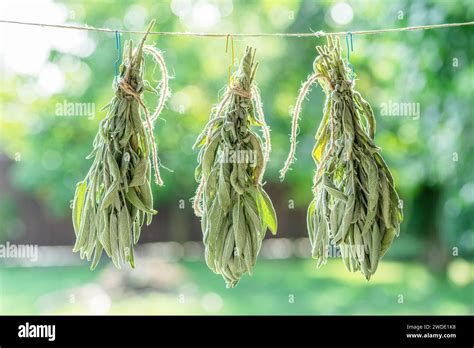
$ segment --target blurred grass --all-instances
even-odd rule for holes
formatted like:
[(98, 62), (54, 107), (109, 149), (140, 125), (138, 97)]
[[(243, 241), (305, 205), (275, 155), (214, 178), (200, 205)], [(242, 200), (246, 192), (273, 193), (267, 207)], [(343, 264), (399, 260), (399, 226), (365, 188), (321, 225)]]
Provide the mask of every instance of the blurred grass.
[[(447, 273), (458, 275), (451, 278), (433, 276), (421, 264), (402, 262), (383, 262), (374, 278), (369, 283), (359, 274), (349, 274), (338, 260), (332, 260), (318, 271), (310, 260), (291, 259), (287, 260), (260, 260), (253, 277), (244, 277), (235, 289), (226, 289), (222, 279), (208, 270), (204, 262), (181, 262), (172, 265), (184, 275), (178, 286), (162, 290), (144, 289), (140, 290), (126, 289), (117, 294), (102, 290), (103, 313), (116, 314), (349, 314), (453, 314), (462, 315), (474, 313), (473, 296), (473, 265), (465, 262), (457, 269)], [(94, 273), (82, 267), (12, 268), (0, 268), (0, 314), (93, 314), (97, 303), (91, 306), (87, 299), (95, 296), (96, 290), (107, 284), (102, 272), (111, 271), (107, 266)], [(78, 287), (96, 282), (94, 287), (86, 287), (86, 301), (79, 299), (73, 304), (69, 301), (70, 295), (77, 293)], [(51, 297), (55, 300), (47, 307), (41, 299), (47, 296)], [(403, 295), (403, 304), (399, 302)]]

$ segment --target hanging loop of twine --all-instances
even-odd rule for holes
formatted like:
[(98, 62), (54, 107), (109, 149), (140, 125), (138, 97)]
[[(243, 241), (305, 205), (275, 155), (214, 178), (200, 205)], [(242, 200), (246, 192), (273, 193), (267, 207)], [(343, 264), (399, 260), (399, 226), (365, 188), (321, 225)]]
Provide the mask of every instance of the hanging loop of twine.
[(302, 85), (298, 96), (296, 102), (292, 115), (292, 125), (290, 137), (290, 151), (286, 160), (284, 166), (280, 171), (280, 180), (283, 181), (285, 177), (291, 166), (295, 160), (295, 156), (297, 141), (296, 141), (298, 130), (298, 124), (302, 108), (302, 104), (306, 96), (309, 92), (313, 84), (319, 79), (325, 80), (331, 90), (334, 90), (334, 87), (330, 79), (326, 76), (320, 73), (312, 73)]

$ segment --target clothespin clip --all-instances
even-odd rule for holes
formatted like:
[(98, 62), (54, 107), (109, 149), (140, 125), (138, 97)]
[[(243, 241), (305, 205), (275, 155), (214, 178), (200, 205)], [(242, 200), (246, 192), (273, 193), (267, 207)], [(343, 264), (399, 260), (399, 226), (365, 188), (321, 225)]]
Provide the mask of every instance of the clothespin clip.
[(114, 81), (116, 81), (118, 79), (119, 75), (119, 68), (122, 62), (122, 58), (121, 41), (121, 35), (119, 31), (117, 29), (115, 32), (115, 37), (117, 53), (117, 59), (114, 63), (115, 75)]
[(355, 75), (354, 67), (350, 62), (350, 52), (354, 51), (353, 50), (353, 36), (351, 32), (349, 32), (346, 34), (346, 38), (347, 56), (348, 65), (351, 69), (352, 71), (352, 75), (351, 77), (353, 82)]
[(225, 51), (227, 54), (228, 50), (229, 43), (229, 39), (230, 37), (231, 45), (231, 62), (229, 66), (228, 67), (228, 86), (230, 89), (231, 85), (231, 67), (234, 66), (235, 61), (234, 42), (233, 36), (231, 34), (227, 34), (226, 39), (226, 46)]

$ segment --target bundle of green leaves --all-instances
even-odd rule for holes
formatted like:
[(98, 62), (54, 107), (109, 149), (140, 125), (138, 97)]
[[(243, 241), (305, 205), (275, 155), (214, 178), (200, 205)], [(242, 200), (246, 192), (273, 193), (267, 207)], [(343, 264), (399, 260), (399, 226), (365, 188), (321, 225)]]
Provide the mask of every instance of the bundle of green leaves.
[(395, 189), (391, 172), (380, 154), (381, 150), (374, 142), (376, 124), (372, 108), (355, 89), (353, 72), (347, 61), (343, 59), (339, 39), (328, 36), (327, 45), (316, 47), (319, 54), (313, 65), (314, 72), (303, 85), (297, 101), (293, 121), (291, 150), (282, 172), (283, 178), (294, 158), (296, 139), (296, 130), (301, 104), (312, 83), (318, 80), (326, 95), (323, 117), (316, 135), (316, 142), (312, 155), (317, 166), (313, 182), (313, 199), (307, 211), (307, 223), (313, 258), (317, 259), (318, 267), (326, 262), (331, 245), (337, 247), (348, 270), (353, 271), (360, 270), (368, 280), (376, 271), (379, 261), (387, 251), (395, 236), (399, 235), (400, 225), (403, 218), (401, 202)]
[[(132, 40), (125, 43), (123, 63), (120, 68), (120, 74), (114, 83), (115, 96), (104, 109), (108, 109), (106, 117), (100, 122), (99, 129), (93, 144), (94, 149), (88, 158), (95, 158), (86, 178), (77, 184), (73, 205), (72, 217), (76, 238), (74, 252), (80, 252), (81, 258), (92, 259), (91, 270), (96, 267), (104, 250), (112, 260), (116, 267), (120, 268), (121, 263), (129, 263), (134, 268), (134, 258), (133, 247), (138, 241), (142, 225), (146, 217), (147, 224), (151, 223), (152, 216), (157, 213), (153, 208), (153, 200), (151, 188), (151, 165), (150, 156), (154, 159), (156, 182), (161, 184), (156, 158), (156, 147), (152, 131), (150, 116), (140, 97), (141, 93), (146, 90), (157, 92), (143, 79), (144, 69), (144, 49), (155, 57), (160, 54), (151, 47), (144, 46), (146, 34), (134, 50)], [(146, 116), (146, 121), (141, 120), (140, 107)], [(153, 116), (156, 117), (158, 109)], [(153, 26), (153, 21), (148, 30)]]
[(351, 70), (343, 59), (339, 40), (329, 37), (327, 45), (317, 48), (319, 54), (314, 63), (314, 69), (326, 95), (324, 115), (316, 136), (316, 142), (313, 152), (313, 157), (318, 167), (314, 180), (314, 198), (308, 209), (308, 228), (313, 250), (313, 257), (317, 258), (319, 264), (326, 261), (329, 237), (334, 245), (338, 245), (346, 267), (351, 271), (361, 270), (368, 280), (376, 271), (379, 261), (389, 248), (395, 236), (399, 234), (400, 224), (403, 218), (400, 200), (394, 186), (393, 178), (374, 141), (376, 123), (371, 106), (355, 89)]
[[(195, 212), (201, 219), (206, 263), (214, 272), (223, 276), (228, 287), (234, 287), (245, 273), (252, 273), (267, 227), (275, 235), (277, 228), (276, 216), (271, 200), (263, 188), (261, 182), (267, 159), (260, 136), (251, 129), (251, 125), (266, 127), (262, 118), (256, 116), (252, 96), (252, 87), (257, 65), (255, 61), (255, 50), (248, 47), (239, 67), (232, 77), (231, 83), (204, 130), (198, 138), (194, 146), (202, 146), (198, 158), (199, 165), (196, 169), (196, 179), (199, 184), (195, 199)], [(267, 151), (269, 144), (267, 137), (265, 146)]]

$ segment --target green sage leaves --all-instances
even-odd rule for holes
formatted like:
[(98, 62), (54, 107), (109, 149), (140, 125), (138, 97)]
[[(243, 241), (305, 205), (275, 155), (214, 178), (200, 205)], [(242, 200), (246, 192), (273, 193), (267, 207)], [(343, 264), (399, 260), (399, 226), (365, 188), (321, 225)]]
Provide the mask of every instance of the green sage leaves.
[(307, 215), (307, 226), (312, 249), (312, 255), (317, 261), (318, 267), (325, 263), (331, 247), (338, 248), (347, 269), (351, 271), (360, 270), (368, 280), (376, 271), (380, 258), (386, 253), (394, 238), (399, 235), (400, 224), (403, 219), (402, 205), (394, 186), (393, 178), (374, 141), (375, 131), (375, 118), (371, 107), (354, 88), (351, 69), (342, 57), (339, 39), (328, 36), (328, 45), (316, 48), (319, 54), (313, 65), (314, 73), (303, 83), (294, 108), (289, 155), (281, 172), (282, 180), (295, 159), (297, 127), (302, 104), (313, 83), (319, 81), (326, 95), (323, 117), (316, 135), (316, 141), (312, 155), (317, 167), (313, 182), (313, 199), (308, 208)]
[(349, 77), (351, 72), (346, 63), (342, 58), (339, 40), (329, 37), (327, 46), (317, 47), (319, 54), (314, 63), (315, 72), (327, 96), (324, 116), (317, 134), (313, 157), (318, 167), (314, 180), (314, 198), (308, 209), (308, 229), (312, 246), (312, 254), (318, 261), (318, 265), (325, 263), (330, 242), (338, 246), (346, 268), (351, 271), (360, 270), (368, 280), (376, 270), (380, 259), (386, 252), (394, 237), (399, 234), (400, 224), (403, 218), (400, 200), (394, 186), (392, 175), (380, 154), (380, 149), (374, 144), (375, 126), (375, 118), (371, 107), (354, 88), (354, 84)]
[(260, 136), (251, 129), (251, 125), (266, 127), (262, 117), (255, 118), (252, 92), (259, 93), (252, 86), (256, 70), (255, 51), (248, 47), (239, 68), (232, 77), (232, 84), (216, 108), (203, 132), (198, 138), (195, 145), (201, 147), (198, 158), (199, 165), (196, 170), (196, 179), (199, 183), (194, 203), (196, 215), (201, 216), (201, 224), (205, 249), (205, 257), (208, 267), (218, 274), (222, 275), (228, 287), (234, 287), (245, 273), (252, 273), (267, 227), (275, 235), (277, 228), (277, 221), (272, 202), (262, 186), (261, 180), (267, 159), (264, 154), (268, 152), (269, 138), (265, 136), (265, 150)]
[[(147, 225), (151, 223), (152, 216), (157, 213), (153, 208), (153, 200), (151, 188), (151, 164), (150, 157), (156, 158), (155, 146), (149, 112), (143, 104), (140, 96), (149, 84), (143, 80), (144, 66), (144, 52), (161, 57), (157, 51), (144, 45), (146, 35), (134, 50), (132, 41), (128, 41), (125, 46), (123, 63), (118, 80), (114, 84), (115, 96), (107, 107), (108, 111), (106, 117), (100, 122), (99, 129), (93, 144), (93, 152), (87, 157), (95, 159), (85, 179), (77, 184), (73, 205), (72, 215), (76, 241), (73, 251), (80, 252), (81, 258), (92, 259), (92, 270), (96, 267), (104, 250), (116, 267), (120, 268), (122, 263), (128, 263), (134, 268), (133, 246), (138, 242), (142, 225), (146, 217)], [(147, 123), (144, 123), (140, 114), (140, 107), (145, 112)], [(156, 182), (161, 182), (155, 160)], [(164, 79), (168, 78), (162, 69)], [(153, 21), (148, 30), (152, 29)], [(159, 111), (155, 111), (154, 118)]]

